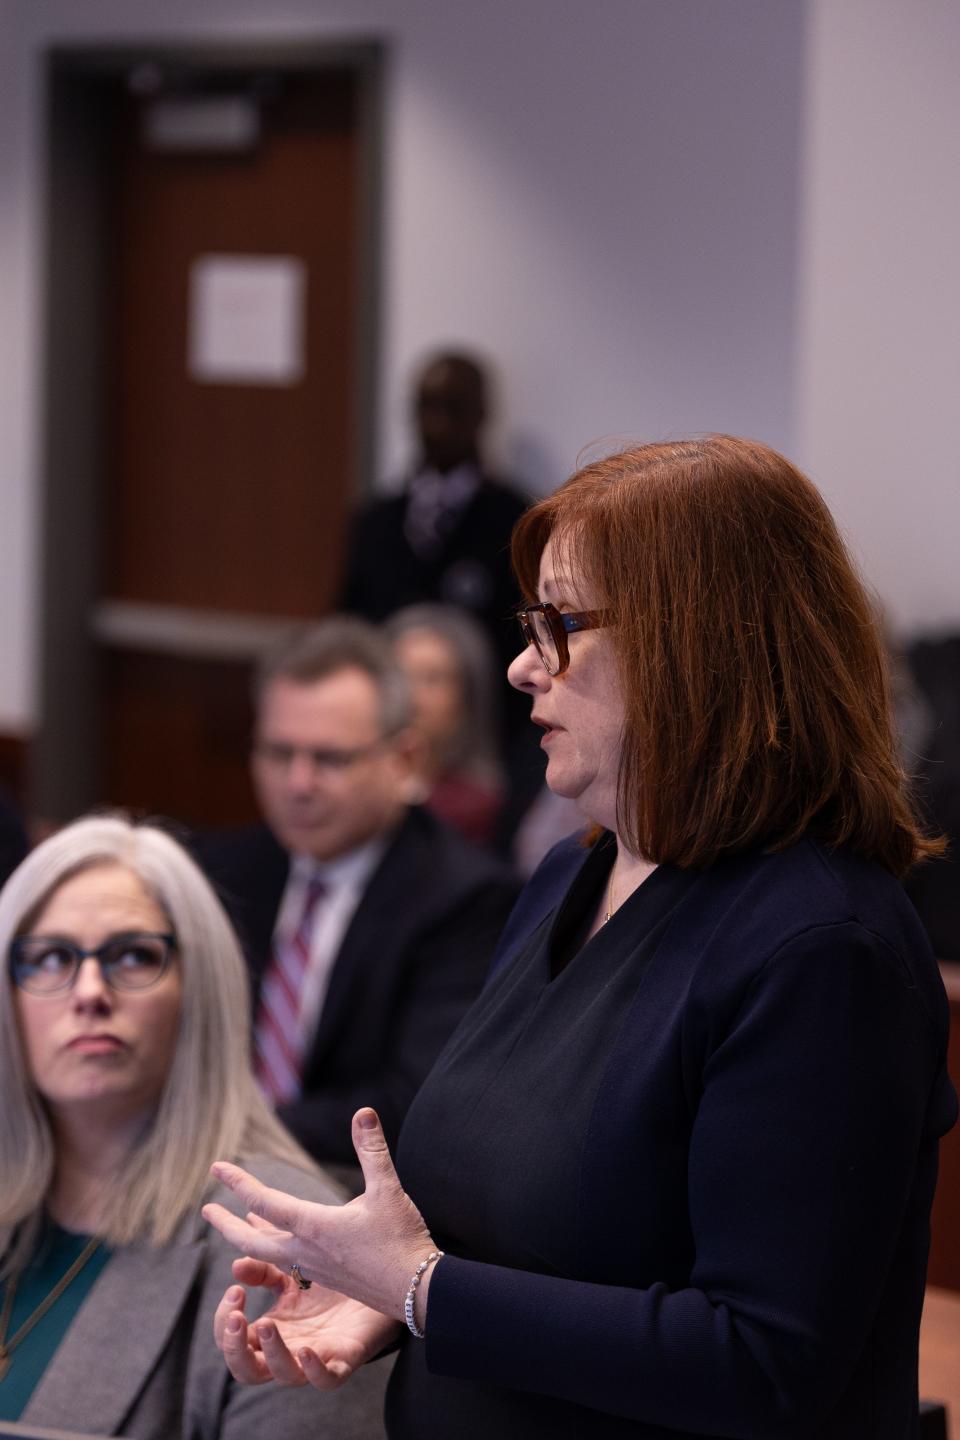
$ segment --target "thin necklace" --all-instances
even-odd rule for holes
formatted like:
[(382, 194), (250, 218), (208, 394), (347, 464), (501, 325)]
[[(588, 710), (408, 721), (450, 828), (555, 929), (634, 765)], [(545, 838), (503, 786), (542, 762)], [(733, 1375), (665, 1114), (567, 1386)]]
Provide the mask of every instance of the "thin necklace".
[(605, 896), (606, 905), (601, 926), (606, 925), (611, 918), (617, 907), (614, 897), (613, 876), (613, 867), (609, 875)]
[(34, 1327), (46, 1314), (84, 1267), (100, 1244), (100, 1237), (93, 1237), (61, 1278), (8, 1341), (6, 1337), (12, 1313), (14, 1299), (19, 1277), (15, 1275), (8, 1280), (0, 1317), (0, 1383), (4, 1379), (11, 1364), (12, 1353)]
[(638, 880), (632, 882), (628, 881), (628, 889), (618, 902), (616, 898), (616, 892), (613, 884), (616, 860), (609, 875), (604, 897), (605, 905), (601, 927), (608, 923), (621, 904), (623, 904), (648, 877), (656, 867), (652, 867)]

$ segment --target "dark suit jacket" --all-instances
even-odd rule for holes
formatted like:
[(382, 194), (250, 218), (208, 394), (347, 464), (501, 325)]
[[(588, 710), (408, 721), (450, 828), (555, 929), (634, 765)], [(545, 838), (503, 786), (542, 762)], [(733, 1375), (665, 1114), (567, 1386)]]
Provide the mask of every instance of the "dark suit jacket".
[(527, 504), (515, 490), (485, 475), (479, 488), (433, 556), (426, 558), (412, 550), (404, 529), (408, 499), (407, 492), (370, 501), (356, 516), (350, 538), (341, 606), (378, 622), (404, 606), (425, 601), (455, 604), (473, 613), (489, 632), (499, 653), (507, 658), (516, 651), (516, 626), (512, 619), (519, 598), (508, 558), (511, 530)]
[[(388, 1139), (394, 1139), (411, 1100), (449, 1034), (480, 989), (499, 934), (520, 888), (516, 879), (498, 863), (468, 845), (422, 808), (411, 808), (374, 872), (338, 951), (318, 1027), (305, 1062), (303, 1098), (281, 1110), (281, 1117), (310, 1153), (324, 1161), (354, 1162), (349, 1123), (357, 1108), (369, 1104), (378, 1110)], [(289, 871), (289, 857), (264, 825), (198, 842), (197, 853), (235, 921), (251, 967), (255, 1003), (259, 984), (270, 957), (272, 934)]]
[[(432, 1273), (426, 1343), (404, 1346), (387, 1410), (391, 1437), (454, 1432), (436, 1417), (457, 1414), (461, 1436), (513, 1433), (531, 1436), (738, 1437), (745, 1440), (907, 1440), (917, 1428), (917, 1345), (939, 1138), (955, 1121), (958, 1106), (945, 1067), (948, 1013), (941, 979), (918, 921), (898, 882), (876, 864), (804, 841), (777, 855), (750, 854), (723, 861), (697, 877), (675, 909), (626, 1007), (591, 1111), (576, 1202), (575, 1272), (564, 1276), (511, 1268), (495, 1255), (463, 1255), (437, 1225), (430, 1188), (416, 1185), (418, 1155), (444, 1154), (443, 1087), (455, 1085), (458, 1047), (507, 996), (517, 968), (532, 962), (585, 852), (564, 842), (532, 879), (508, 929), (498, 968), (411, 1107), (398, 1150), (399, 1176), (447, 1253)], [(519, 1162), (487, 1177), (489, 1187), (518, 1182)], [(554, 982), (591, 955), (588, 946)]]
[(6, 793), (0, 789), (0, 885), (2, 885), (26, 856), (29, 848), (29, 844), (20, 813)]
[[(408, 498), (406, 493), (373, 500), (356, 516), (350, 537), (340, 607), (378, 623), (406, 605), (423, 602), (450, 603), (472, 614), (486, 630), (494, 646), (502, 677), (521, 645), (515, 614), (520, 596), (510, 563), (509, 546), (513, 528), (527, 502), (511, 487), (484, 474), (478, 491), (463, 511), (435, 554), (426, 559), (412, 550), (404, 530)], [(511, 782), (503, 838), (505, 842), (542, 783), (543, 765), (537, 737), (529, 723), (529, 700), (504, 682), (501, 690), (502, 747)]]

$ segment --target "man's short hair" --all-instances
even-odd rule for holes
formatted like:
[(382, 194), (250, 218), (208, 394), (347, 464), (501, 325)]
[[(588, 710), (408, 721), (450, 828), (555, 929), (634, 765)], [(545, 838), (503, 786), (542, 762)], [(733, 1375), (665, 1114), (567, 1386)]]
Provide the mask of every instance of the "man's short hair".
[(460, 385), (472, 392), (479, 410), (486, 410), (488, 406), (491, 381), (489, 370), (479, 356), (465, 351), (447, 350), (434, 353), (425, 360), (417, 372), (416, 383), (418, 389), (428, 374), (442, 368), (448, 369)]
[(336, 615), (312, 625), (295, 628), (273, 643), (263, 654), (254, 674), (253, 699), (258, 708), (267, 686), (279, 678), (307, 685), (348, 669), (358, 669), (370, 677), (379, 694), (383, 732), (388, 735), (398, 732), (411, 722), (413, 712), (410, 688), (406, 677), (394, 659), (390, 644), (377, 628), (363, 619), (347, 615)]

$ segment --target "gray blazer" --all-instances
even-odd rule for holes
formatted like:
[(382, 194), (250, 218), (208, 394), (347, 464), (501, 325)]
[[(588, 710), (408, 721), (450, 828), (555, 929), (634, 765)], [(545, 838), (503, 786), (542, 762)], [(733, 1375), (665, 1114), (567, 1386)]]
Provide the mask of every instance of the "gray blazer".
[[(21, 1423), (134, 1440), (298, 1440), (383, 1440), (383, 1395), (393, 1356), (364, 1367), (339, 1390), (325, 1395), (310, 1387), (242, 1386), (233, 1381), (213, 1340), (213, 1312), (232, 1280), (231, 1265), (237, 1254), (198, 1216), (187, 1224), (182, 1240), (160, 1250), (137, 1244), (114, 1252), (82, 1306), (21, 1416)], [(329, 1182), (274, 1160), (264, 1160), (251, 1167), (266, 1184), (315, 1200), (337, 1203), (341, 1197)], [(250, 1295), (250, 1314), (268, 1307), (270, 1296)], [(212, 1197), (237, 1211), (236, 1198), (223, 1189)]]

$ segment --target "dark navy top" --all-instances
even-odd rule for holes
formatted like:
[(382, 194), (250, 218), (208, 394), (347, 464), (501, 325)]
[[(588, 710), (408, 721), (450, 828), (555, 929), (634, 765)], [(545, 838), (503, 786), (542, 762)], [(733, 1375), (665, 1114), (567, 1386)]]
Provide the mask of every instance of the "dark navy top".
[(925, 937), (898, 884), (878, 866), (804, 842), (781, 855), (738, 857), (702, 874), (661, 866), (582, 947), (614, 854), (609, 840), (587, 854), (560, 847), (531, 882), (498, 969), (448, 1045), (409, 1113), (397, 1154), (400, 1176), (446, 1255), (432, 1275), (426, 1343), (408, 1342), (401, 1354), (386, 1407), (390, 1440), (438, 1436), (625, 1437), (824, 1437), (903, 1440), (917, 1423), (916, 1353), (938, 1137), (955, 1119), (956, 1100), (945, 1073), (946, 1001)]

